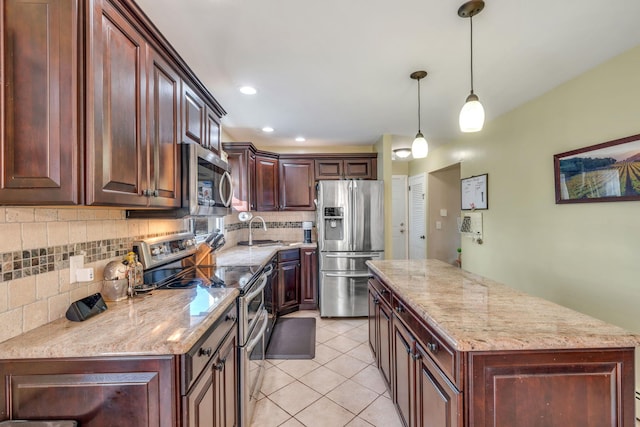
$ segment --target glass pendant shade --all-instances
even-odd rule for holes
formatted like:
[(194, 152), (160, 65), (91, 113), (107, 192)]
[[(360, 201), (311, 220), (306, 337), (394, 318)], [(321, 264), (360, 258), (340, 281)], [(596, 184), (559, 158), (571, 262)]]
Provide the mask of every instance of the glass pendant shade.
[(475, 94), (469, 94), (459, 116), (459, 124), (461, 132), (477, 132), (482, 130), (484, 124), (485, 116), (484, 108)]
[(428, 153), (428, 144), (421, 132), (418, 132), (412, 144), (411, 152), (414, 159), (427, 157)]

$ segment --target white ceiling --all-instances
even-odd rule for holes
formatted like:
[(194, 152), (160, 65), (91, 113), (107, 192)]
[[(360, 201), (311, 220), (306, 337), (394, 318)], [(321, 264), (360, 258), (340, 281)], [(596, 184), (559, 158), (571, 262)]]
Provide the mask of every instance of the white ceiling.
[[(141, 7), (228, 112), (223, 121), (224, 130), (237, 141), (252, 141), (259, 146), (371, 145), (385, 133), (403, 136), (410, 140), (417, 131), (417, 83), (408, 76), (414, 71), (424, 69), (430, 74), (421, 82), (422, 112), (422, 132), (431, 143), (444, 143), (461, 135), (457, 125), (458, 113), (469, 91), (469, 20), (458, 17), (457, 10), (463, 1), (439, 0), (136, 0)], [(474, 71), (475, 91), (484, 105), (488, 121), (640, 43), (640, 0), (486, 0), (485, 10), (474, 18)], [(250, 96), (240, 94), (237, 88), (247, 84), (255, 86), (259, 94)], [(271, 135), (260, 131), (266, 124), (276, 129)], [(306, 143), (294, 142), (297, 135), (306, 136)]]

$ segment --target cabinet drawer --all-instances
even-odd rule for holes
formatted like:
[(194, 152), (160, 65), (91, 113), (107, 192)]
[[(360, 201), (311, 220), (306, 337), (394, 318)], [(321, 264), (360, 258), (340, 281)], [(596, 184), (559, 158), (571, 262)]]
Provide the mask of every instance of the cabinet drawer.
[(188, 353), (181, 355), (180, 359), (181, 367), (181, 395), (185, 395), (191, 386), (202, 372), (209, 361), (213, 356), (227, 334), (232, 328), (236, 326), (237, 312), (237, 306), (234, 302), (215, 322), (203, 336), (192, 348)]
[(387, 304), (391, 305), (392, 300), (391, 291), (381, 282), (376, 278), (374, 277), (369, 279), (369, 284), (380, 296)]
[(299, 249), (290, 249), (288, 250), (284, 250), (279, 252), (278, 255), (278, 261), (281, 262), (285, 262), (289, 261), (298, 260), (300, 259)]
[(459, 388), (461, 388), (461, 378), (459, 366), (456, 362), (456, 357), (457, 353), (441, 338), (429, 327), (419, 320), (417, 316), (401, 301), (394, 296), (392, 306), (396, 316), (411, 330), (426, 352), (436, 363), (448, 378)]

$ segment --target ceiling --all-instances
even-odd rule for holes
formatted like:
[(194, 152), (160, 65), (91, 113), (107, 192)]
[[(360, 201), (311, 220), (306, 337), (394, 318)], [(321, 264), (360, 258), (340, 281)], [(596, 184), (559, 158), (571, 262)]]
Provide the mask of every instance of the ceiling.
[[(136, 0), (142, 8), (229, 114), (223, 120), (223, 129), (236, 141), (252, 141), (257, 146), (313, 147), (343, 145), (372, 145), (384, 134), (399, 135), (398, 140), (411, 141), (417, 130), (417, 83), (408, 76), (414, 71), (425, 70), (430, 74), (421, 82), (422, 132), (431, 144), (442, 144), (461, 136), (457, 123), (458, 113), (469, 91), (469, 20), (458, 17), (457, 9), (464, 1), (442, 0), (269, 0)], [(545, 92), (640, 43), (640, 0), (486, 0), (485, 10), (473, 19), (474, 35), (474, 90), (484, 105), (488, 121)], [(242, 95), (237, 89), (244, 85), (252, 85), (259, 91), (255, 96)], [(275, 129), (270, 135), (260, 131), (267, 124)], [(305, 136), (306, 142), (295, 142), (297, 136)]]

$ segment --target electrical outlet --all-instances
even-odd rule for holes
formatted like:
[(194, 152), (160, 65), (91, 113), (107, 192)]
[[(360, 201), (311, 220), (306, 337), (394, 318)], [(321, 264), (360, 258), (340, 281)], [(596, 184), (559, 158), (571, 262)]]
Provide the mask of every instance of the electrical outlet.
[(84, 268), (84, 255), (76, 255), (69, 258), (70, 278), (70, 283), (74, 283), (78, 282), (77, 273), (78, 270)]

